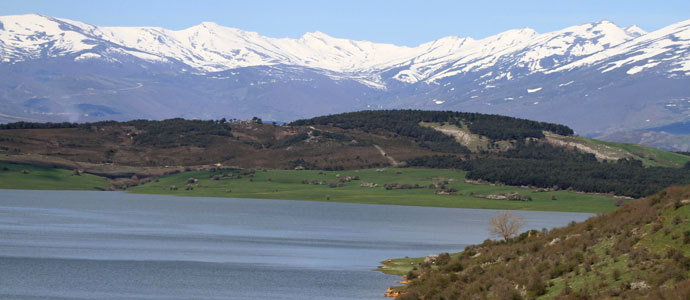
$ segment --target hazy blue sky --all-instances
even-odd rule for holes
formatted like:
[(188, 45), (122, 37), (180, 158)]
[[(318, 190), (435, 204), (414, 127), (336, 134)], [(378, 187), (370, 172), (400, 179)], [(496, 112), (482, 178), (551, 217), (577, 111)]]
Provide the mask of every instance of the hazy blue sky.
[(394, 1), (359, 0), (337, 1), (262, 1), (258, 0), (232, 1), (197, 0), (193, 1), (128, 0), (88, 1), (60, 0), (0, 0), (0, 15), (36, 13), (82, 21), (90, 24), (110, 26), (158, 26), (173, 29), (180, 29), (192, 26), (204, 21), (211, 21), (227, 26), (253, 31), (272, 37), (298, 37), (307, 32), (319, 30), (335, 37), (393, 43), (403, 45), (415, 45), (449, 35), (467, 36), (481, 38), (514, 28), (530, 27), (540, 32), (548, 32), (574, 25), (607, 19), (621, 26), (636, 24), (646, 30), (651, 31), (679, 21), (690, 19), (690, 1), (612, 1), (600, 0), (560, 1), (556, 0), (546, 1), (437, 1), (433, 0), (419, 1), (398, 0)]

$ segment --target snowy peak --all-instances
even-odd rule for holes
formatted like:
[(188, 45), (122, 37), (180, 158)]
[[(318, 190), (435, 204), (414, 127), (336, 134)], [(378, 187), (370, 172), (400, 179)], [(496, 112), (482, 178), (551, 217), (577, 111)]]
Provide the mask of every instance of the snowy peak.
[(197, 27), (212, 28), (216, 28), (221, 27), (220, 25), (214, 22), (206, 21), (205, 21), (196, 26), (199, 26)]
[(647, 34), (647, 32), (638, 26), (636, 25), (633, 25), (629, 26), (624, 28), (624, 29), (627, 34), (634, 37), (638, 37)]
[(499, 45), (506, 46), (516, 45), (525, 42), (527, 42), (539, 35), (536, 31), (530, 28), (524, 28), (520, 29), (515, 29), (506, 31), (493, 36), (480, 40), (487, 44)]
[(690, 75), (690, 20), (686, 20), (640, 36), (629, 41), (596, 53), (590, 56), (548, 72), (557, 72), (571, 70), (576, 68), (593, 67), (603, 73), (609, 72), (621, 69), (626, 71), (627, 75), (633, 75), (642, 71), (655, 69), (670, 73), (677, 72), (684, 75)]
[(533, 39), (523, 54), (517, 65), (524, 64), (531, 72), (545, 71), (562, 65), (622, 43), (635, 38), (626, 33), (623, 29), (608, 21), (599, 21), (601, 22), (591, 23), (569, 27), (561, 30), (543, 34)]
[(308, 32), (304, 34), (301, 38), (301, 40), (308, 40), (312, 39), (325, 40), (333, 39), (334, 38), (320, 31), (316, 31), (314, 32)]

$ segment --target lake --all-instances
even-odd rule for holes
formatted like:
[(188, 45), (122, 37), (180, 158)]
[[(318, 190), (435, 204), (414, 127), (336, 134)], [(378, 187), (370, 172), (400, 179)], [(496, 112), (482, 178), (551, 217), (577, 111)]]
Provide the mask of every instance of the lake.
[[(459, 251), (469, 244), (479, 243), (488, 238), (488, 222), (497, 211), (489, 210), (395, 206), (278, 200), (182, 197), (132, 194), (121, 192), (0, 190), (0, 298), (5, 299), (384, 299), (385, 290), (401, 278), (373, 271), (384, 259)], [(552, 228), (588, 218), (592, 214), (519, 211), (527, 224), (524, 229)]]

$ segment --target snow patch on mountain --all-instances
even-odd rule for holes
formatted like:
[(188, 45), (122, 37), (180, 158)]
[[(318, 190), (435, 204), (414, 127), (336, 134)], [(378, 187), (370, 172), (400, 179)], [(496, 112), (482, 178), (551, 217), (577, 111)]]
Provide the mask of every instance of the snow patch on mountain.
[(630, 75), (632, 75), (640, 72), (646, 69), (655, 67), (655, 66), (659, 65), (660, 62), (656, 62), (652, 61), (644, 65), (638, 66), (634, 66), (627, 71), (626, 73)]
[(84, 60), (101, 58), (101, 55), (94, 53), (90, 53), (86, 52), (88, 53), (84, 53), (74, 58), (74, 61), (79, 61)]

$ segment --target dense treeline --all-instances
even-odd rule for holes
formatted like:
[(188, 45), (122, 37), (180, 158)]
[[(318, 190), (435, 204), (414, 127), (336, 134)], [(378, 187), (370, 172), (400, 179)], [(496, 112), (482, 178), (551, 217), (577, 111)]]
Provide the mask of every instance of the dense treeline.
[(420, 166), (436, 168), (458, 168), (468, 171), (467, 179), (480, 179), (493, 182), (499, 182), (509, 185), (524, 185), (548, 188), (556, 186), (562, 189), (571, 189), (585, 192), (608, 193), (636, 197), (651, 195), (669, 186), (690, 183), (690, 172), (687, 168), (644, 167), (641, 161), (624, 159), (613, 162), (600, 162), (591, 154), (582, 153), (544, 143), (517, 143), (514, 149), (488, 157), (482, 157), (464, 161), (454, 156), (431, 156), (412, 159), (407, 161), (409, 166)]
[(383, 129), (418, 139), (427, 134), (431, 135), (435, 139), (442, 140), (426, 130), (418, 129), (427, 127), (420, 126), (418, 122), (450, 123), (460, 126), (467, 125), (471, 132), (482, 135), (494, 140), (521, 139), (528, 137), (540, 138), (544, 136), (542, 131), (549, 131), (563, 135), (573, 135), (573, 130), (566, 126), (562, 125), (521, 119), (497, 115), (448, 111), (397, 110), (378, 110), (374, 111), (363, 111), (339, 114), (294, 121), (290, 125), (326, 125), (330, 124), (336, 127), (347, 129), (355, 128), (370, 131), (378, 129)]
[(469, 161), (465, 168), (468, 172), (467, 177), (471, 179), (481, 179), (494, 182), (501, 182), (508, 185), (528, 185), (540, 187), (550, 187), (557, 186), (565, 189), (569, 188), (579, 191), (587, 192), (606, 193), (612, 192), (618, 195), (637, 197), (647, 196), (673, 185), (690, 183), (690, 174), (687, 170), (659, 167), (643, 167), (641, 162), (632, 160), (623, 160), (613, 163), (590, 162), (586, 163), (567, 161), (527, 159), (495, 159), (485, 158)]
[(547, 131), (566, 136), (573, 135), (573, 130), (566, 126), (557, 124), (540, 122), (497, 115), (489, 115), (473, 113), (467, 113), (462, 116), (463, 124), (467, 125), (468, 129), (473, 133), (488, 137), (493, 140), (501, 140), (522, 139), (530, 137), (535, 138), (540, 138), (544, 137), (543, 131)]
[(79, 123), (62, 122), (58, 123), (46, 122), (48, 123), (28, 122), (21, 121), (19, 122), (10, 123), (4, 124), (0, 124), (0, 130), (17, 129), (46, 129), (69, 128), (78, 128), (84, 125)]

